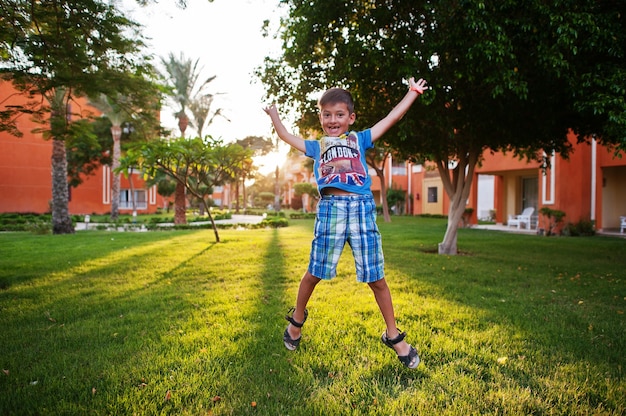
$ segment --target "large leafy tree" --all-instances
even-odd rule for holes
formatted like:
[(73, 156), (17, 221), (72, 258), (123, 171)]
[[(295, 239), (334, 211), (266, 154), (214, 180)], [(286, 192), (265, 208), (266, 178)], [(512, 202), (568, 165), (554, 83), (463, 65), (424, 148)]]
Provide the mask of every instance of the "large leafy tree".
[(484, 151), (510, 151), (518, 155), (545, 161), (543, 155), (555, 152), (567, 157), (572, 148), (566, 135), (573, 130), (581, 142), (595, 136), (603, 144), (626, 149), (626, 3), (608, 0), (560, 0), (549, 2), (538, 0), (435, 0), (354, 0), (343, 2), (328, 0), (282, 0), (290, 10), (283, 22), (283, 55), (275, 59), (268, 58), (260, 74), (270, 97), (295, 106), (301, 115), (300, 128), (313, 128), (315, 107), (310, 95), (332, 86), (348, 87), (357, 100), (358, 126), (367, 127), (379, 120), (407, 90), (401, 80), (412, 75), (426, 78), (432, 88), (410, 111), (402, 122), (386, 134), (385, 141), (408, 158), (431, 161), (436, 164), (451, 202), (447, 231), (439, 247), (439, 253), (457, 254), (457, 230), (469, 193), (474, 170)]
[[(214, 80), (215, 76), (204, 79), (200, 79), (202, 70), (198, 59), (186, 58), (182, 51), (178, 57), (171, 53), (165, 58), (161, 58), (161, 63), (166, 70), (162, 76), (168, 87), (168, 98), (179, 108), (174, 115), (177, 119), (182, 138), (184, 138), (186, 130), (190, 123), (190, 119), (187, 112), (191, 110), (196, 114), (200, 115), (205, 109), (208, 113), (213, 100), (206, 90), (207, 85)], [(176, 185), (175, 196), (175, 224), (186, 224), (186, 205), (185, 188), (180, 180)], [(200, 131), (204, 128), (206, 116), (201, 120)]]
[(52, 210), (53, 232), (59, 234), (74, 232), (68, 209), (66, 139), (71, 136), (73, 120), (84, 115), (75, 97), (119, 93), (143, 98), (143, 102), (158, 101), (158, 96), (149, 94), (154, 91), (149, 80), (152, 70), (148, 58), (141, 53), (143, 44), (138, 25), (121, 14), (113, 3), (95, 0), (0, 0), (0, 10), (3, 16), (0, 20), (0, 53), (3, 59), (0, 68), (4, 79), (12, 81), (17, 88), (34, 99), (24, 106), (8, 109), (2, 113), (3, 129), (19, 134), (15, 127), (15, 117), (20, 114), (34, 114), (44, 122), (49, 122), (46, 137), (53, 141), (52, 168)]

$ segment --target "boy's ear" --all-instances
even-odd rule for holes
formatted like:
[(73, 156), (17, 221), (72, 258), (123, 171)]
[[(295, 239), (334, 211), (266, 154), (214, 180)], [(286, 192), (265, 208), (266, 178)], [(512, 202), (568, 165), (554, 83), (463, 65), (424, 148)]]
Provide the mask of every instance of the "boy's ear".
[(349, 125), (351, 125), (355, 122), (356, 118), (356, 114), (355, 113), (351, 113), (349, 117)]

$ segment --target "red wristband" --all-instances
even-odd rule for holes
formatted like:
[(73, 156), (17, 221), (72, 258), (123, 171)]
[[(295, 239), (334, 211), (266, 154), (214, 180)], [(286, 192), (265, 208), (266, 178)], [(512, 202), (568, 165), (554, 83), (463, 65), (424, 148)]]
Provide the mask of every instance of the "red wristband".
[(413, 86), (411, 86), (410, 89), (410, 91), (414, 91), (418, 93), (418, 95), (424, 94), (423, 93), (423, 91), (422, 91), (417, 88)]

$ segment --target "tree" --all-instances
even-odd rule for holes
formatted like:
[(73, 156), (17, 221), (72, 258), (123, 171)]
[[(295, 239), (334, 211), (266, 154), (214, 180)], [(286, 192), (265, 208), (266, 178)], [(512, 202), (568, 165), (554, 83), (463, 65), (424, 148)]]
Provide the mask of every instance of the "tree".
[(385, 1), (355, 0), (350, 2), (285, 0), (290, 12), (283, 20), (283, 56), (276, 59), (267, 58), (261, 76), (269, 95), (279, 102), (291, 102), (302, 115), (299, 126), (311, 128), (314, 117), (314, 103), (309, 98), (312, 91), (321, 91), (330, 86), (342, 86), (350, 89), (358, 103), (358, 124), (368, 126), (382, 117), (406, 91), (401, 79), (411, 76), (426, 77), (432, 89), (412, 108), (403, 121), (386, 134), (385, 139), (397, 152), (412, 160), (431, 160), (437, 167), (450, 201), (448, 227), (438, 250), (442, 254), (457, 254), (457, 230), (470, 190), (474, 169), (485, 151), (510, 151), (517, 155), (546, 162), (545, 156), (556, 152), (567, 158), (571, 148), (566, 135), (571, 130), (584, 142), (595, 136), (602, 144), (626, 149), (626, 29), (626, 3), (607, 0), (562, 0), (551, 2), (536, 0), (469, 1), (443, 0), (436, 1), (402, 0)]
[(301, 199), (301, 203), (304, 211), (308, 213), (311, 203), (309, 203), (309, 206), (305, 205), (305, 201), (304, 196), (306, 195), (310, 197), (312, 202), (319, 196), (319, 192), (315, 186), (309, 182), (302, 182), (293, 184), (294, 190), (294, 196)]
[(387, 190), (385, 201), (386, 200), (389, 206), (390, 205), (395, 209), (394, 214), (400, 214), (404, 211), (402, 207), (406, 200), (406, 192), (400, 189), (392, 188)]
[(252, 157), (265, 155), (274, 149), (274, 144), (271, 140), (258, 136), (249, 136), (241, 140), (237, 140), (237, 144), (241, 146), (242, 148), (250, 151), (250, 158), (243, 161), (235, 180), (236, 188), (236, 212), (239, 212), (239, 197), (238, 193), (239, 187), (239, 180), (241, 180), (243, 191), (243, 196), (244, 210), (246, 207), (247, 199), (245, 182), (256, 174), (256, 169), (253, 163)]
[(220, 241), (219, 234), (210, 210), (208, 198), (214, 187), (221, 185), (233, 178), (244, 161), (250, 158), (251, 152), (236, 144), (225, 144), (220, 140), (213, 139), (208, 136), (203, 139), (198, 138), (190, 139), (181, 138), (173, 141), (154, 141), (133, 145), (121, 160), (120, 170), (135, 167), (142, 170), (150, 177), (157, 177), (163, 172), (180, 184), (189, 192), (202, 203), (209, 218), (215, 235), (216, 242)]
[(209, 126), (212, 124), (216, 117), (220, 116), (230, 122), (228, 118), (222, 114), (222, 109), (220, 108), (212, 112), (212, 106), (214, 99), (214, 94), (206, 94), (193, 98), (189, 104), (189, 108), (192, 114), (195, 127), (196, 127), (198, 137), (203, 137), (204, 128)]
[[(102, 124), (96, 122), (104, 118), (108, 123), (108, 145), (104, 146), (103, 157), (92, 159), (110, 165), (113, 176), (111, 183), (111, 210), (110, 217), (113, 222), (119, 218), (120, 183), (120, 174), (116, 174), (120, 165), (120, 159), (122, 152), (122, 142), (132, 140), (150, 140), (154, 137), (159, 137), (160, 131), (160, 125), (155, 116), (157, 107), (150, 108), (154, 103), (137, 102), (136, 97), (116, 94), (113, 98), (101, 93), (99, 97), (89, 99), (89, 104), (102, 113), (93, 124), (94, 129), (99, 129)], [(133, 204), (133, 213), (135, 210), (134, 193), (131, 188), (131, 200)], [(103, 142), (102, 131), (98, 130), (97, 134), (101, 137), (99, 142)], [(158, 87), (154, 85), (155, 98), (159, 96), (155, 91)], [(129, 179), (129, 183), (132, 187), (132, 175)], [(73, 157), (72, 153), (68, 153), (68, 158)], [(95, 150), (102, 149), (100, 144)], [(149, 100), (154, 102), (154, 97)], [(78, 159), (77, 163), (82, 162)], [(135, 107), (139, 105), (144, 107)], [(80, 142), (84, 142), (83, 138)]]
[(387, 198), (383, 196), (387, 195), (387, 186), (385, 178), (384, 168), (391, 153), (391, 149), (387, 146), (376, 143), (373, 149), (370, 149), (366, 154), (366, 160), (368, 165), (374, 169), (380, 181), (382, 199), (383, 217), (385, 222), (391, 222)]
[[(169, 93), (167, 94), (171, 100), (175, 102), (179, 109), (174, 115), (178, 120), (178, 125), (181, 133), (181, 137), (185, 138), (185, 133), (190, 121), (187, 112), (190, 106), (193, 102), (194, 109), (198, 106), (204, 107), (203, 101), (207, 96), (205, 92), (206, 86), (217, 77), (213, 76), (199, 83), (198, 82), (201, 70), (199, 66), (199, 60), (193, 60), (185, 57), (182, 51), (178, 58), (171, 52), (167, 59), (161, 57), (161, 63), (165, 68), (166, 74), (162, 75), (167, 82)], [(186, 208), (185, 187), (178, 181), (175, 192), (175, 224), (182, 224), (186, 223)], [(208, 104), (210, 108), (211, 100), (209, 100)], [(201, 131), (203, 126), (199, 126)]]
[[(113, 151), (111, 168), (113, 172), (117, 171), (120, 165), (121, 147), (122, 123), (126, 120), (127, 116), (121, 105), (125, 98), (118, 94), (116, 98), (111, 100), (106, 94), (102, 94), (90, 100), (90, 105), (101, 111), (103, 116), (109, 119), (112, 125), (110, 130), (113, 143)], [(119, 217), (120, 173), (114, 173), (111, 188), (111, 208), (110, 219), (115, 222)]]
[(48, 134), (53, 143), (52, 150), (52, 187), (53, 191), (51, 209), (52, 207), (52, 225), (54, 234), (74, 234), (74, 229), (73, 224), (69, 214), (68, 204), (69, 196), (67, 178), (67, 165), (65, 139), (71, 135), (71, 130), (72, 124), (67, 122), (71, 116), (68, 111), (68, 91), (62, 88), (58, 88), (50, 92), (45, 96), (49, 103), (52, 114), (50, 118), (50, 129), (48, 133), (44, 131), (44, 135)]
[(121, 15), (111, 3), (94, 0), (0, 0), (0, 8), (3, 17), (0, 21), (0, 53), (4, 59), (0, 69), (4, 79), (12, 81), (16, 88), (34, 99), (25, 106), (7, 109), (0, 115), (1, 129), (16, 133), (15, 121), (21, 114), (34, 115), (43, 123), (50, 123), (45, 136), (53, 141), (52, 168), (52, 207), (53, 233), (58, 234), (74, 232), (68, 208), (67, 160), (64, 140), (71, 136), (73, 119), (83, 116), (79, 111), (72, 110), (71, 105), (77, 103), (74, 97), (91, 96), (116, 91), (123, 94), (136, 94), (143, 97), (153, 91), (148, 80), (152, 70), (148, 57), (141, 53), (143, 42), (137, 24)]
[[(65, 139), (68, 181), (70, 188), (75, 188), (82, 184), (85, 178), (93, 174), (104, 164), (111, 164), (111, 159), (110, 152), (106, 151), (112, 147), (112, 141), (110, 133), (110, 122), (104, 118), (92, 123), (89, 119), (85, 118), (74, 121), (71, 126), (73, 133)], [(108, 137), (102, 136), (102, 128), (106, 128), (108, 132)]]

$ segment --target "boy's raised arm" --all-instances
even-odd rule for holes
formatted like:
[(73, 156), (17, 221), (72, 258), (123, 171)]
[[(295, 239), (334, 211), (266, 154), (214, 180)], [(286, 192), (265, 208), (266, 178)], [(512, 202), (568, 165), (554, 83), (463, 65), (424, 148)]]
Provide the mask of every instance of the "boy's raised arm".
[(372, 141), (376, 141), (404, 116), (414, 102), (428, 87), (425, 80), (420, 78), (417, 82), (412, 76), (409, 80), (409, 90), (403, 98), (390, 112), (387, 116), (375, 124), (371, 129), (371, 135)]
[(282, 122), (279, 115), (275, 104), (273, 104), (263, 109), (270, 117), (275, 130), (279, 137), (285, 142), (298, 150), (302, 151), (304, 154), (306, 150), (305, 143), (303, 138), (296, 136), (290, 133), (286, 128)]

